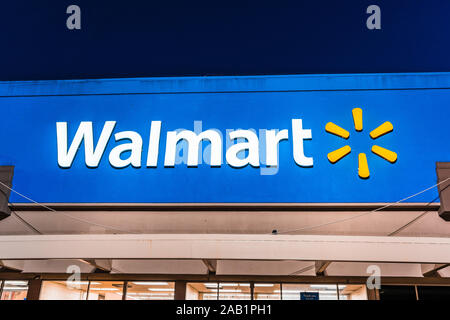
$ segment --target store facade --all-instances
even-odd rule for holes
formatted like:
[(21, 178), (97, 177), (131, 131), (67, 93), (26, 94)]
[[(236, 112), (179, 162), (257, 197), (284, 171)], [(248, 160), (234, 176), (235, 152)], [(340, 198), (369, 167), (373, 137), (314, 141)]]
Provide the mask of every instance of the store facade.
[(224, 300), (229, 299), (350, 300), (404, 297), (419, 299), (448, 295), (450, 284), (450, 224), (440, 216), (442, 206), (439, 196), (450, 183), (446, 175), (436, 176), (436, 162), (445, 167), (450, 158), (447, 124), (450, 114), (450, 73), (411, 73), (407, 74), (371, 74), (232, 77), (198, 77), (6, 82), (0, 83), (1, 137), (0, 165), (4, 174), (0, 188), (8, 199), (0, 223), (0, 275), (2, 299), (148, 300), (175, 299)]

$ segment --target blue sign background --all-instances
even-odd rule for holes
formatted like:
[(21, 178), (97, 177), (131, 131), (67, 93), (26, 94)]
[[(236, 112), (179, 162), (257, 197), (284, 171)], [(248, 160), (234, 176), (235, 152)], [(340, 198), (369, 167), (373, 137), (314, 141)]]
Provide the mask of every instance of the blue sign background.
[(301, 292), (300, 295), (300, 300), (319, 300), (319, 292)]
[[(39, 202), (345, 202), (394, 202), (436, 183), (435, 161), (450, 161), (450, 135), (448, 129), (450, 114), (450, 73), (432, 74), (406, 74), (240, 77), (133, 79), (70, 81), (8, 82), (0, 83), (0, 108), (2, 115), (0, 122), (0, 165), (15, 165), (14, 188)], [(281, 141), (279, 151), (279, 171), (273, 175), (262, 175), (260, 169), (248, 166), (240, 169), (233, 169), (225, 163), (219, 168), (211, 168), (207, 163), (188, 169), (184, 163), (172, 168), (163, 167), (166, 131), (181, 128), (193, 130), (193, 122), (202, 120), (202, 130), (217, 128), (224, 134), (226, 129), (289, 129), (289, 141)], [(92, 121), (94, 125), (94, 139), (96, 143), (104, 123), (109, 120), (118, 121), (114, 132), (128, 130), (137, 131), (143, 138), (143, 168), (112, 169), (107, 158), (110, 150), (117, 145), (112, 136), (98, 169), (87, 168), (84, 162), (84, 146), (78, 153), (71, 169), (60, 169), (57, 164), (56, 121), (68, 121), (69, 144), (81, 121)], [(314, 167), (301, 169), (293, 160), (291, 120), (295, 119), (303, 119), (303, 127), (312, 130), (312, 140), (305, 141), (305, 155), (314, 157)], [(162, 120), (162, 128), (158, 166), (152, 169), (145, 166), (151, 120)], [(371, 153), (370, 148), (374, 143), (398, 153), (398, 161), (392, 164)], [(359, 179), (357, 156), (360, 151), (367, 154), (371, 176), (368, 180)], [(393, 122), (394, 131), (374, 141), (369, 136), (369, 132), (385, 121)], [(334, 165), (327, 160), (327, 153), (348, 144), (352, 147), (352, 152)], [(346, 140), (325, 132), (325, 125), (329, 120), (350, 131), (350, 138)], [(364, 129), (361, 133), (354, 130), (351, 109), (361, 107), (364, 115)], [(409, 200), (413, 202), (428, 202), (438, 194), (434, 190)], [(13, 193), (11, 202), (26, 202)]]

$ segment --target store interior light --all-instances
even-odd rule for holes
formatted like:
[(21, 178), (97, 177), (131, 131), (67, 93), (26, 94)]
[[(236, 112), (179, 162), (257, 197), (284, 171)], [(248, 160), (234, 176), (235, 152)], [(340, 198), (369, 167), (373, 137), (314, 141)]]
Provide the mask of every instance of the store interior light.
[(168, 296), (172, 294), (166, 293), (151, 293), (147, 292), (137, 293), (129, 292), (131, 293), (127, 293), (128, 295), (141, 296)]
[[(250, 294), (240, 293), (233, 293), (235, 294), (230, 294), (226, 296), (235, 297), (249, 297)], [(202, 295), (205, 297), (217, 298), (217, 295), (216, 294), (206, 293)]]
[(138, 285), (157, 286), (167, 286), (168, 284), (168, 282), (132, 282), (133, 284)]
[(6, 282), (5, 280), (5, 285), (14, 285), (21, 286), (19, 285), (27, 286), (28, 284), (28, 282), (26, 281), (21, 281), (11, 280), (7, 280)]
[(65, 282), (66, 285), (70, 287), (70, 286), (74, 286), (87, 285), (89, 284), (89, 281), (69, 281), (69, 280)]
[(175, 290), (171, 288), (148, 288), (148, 290), (153, 291), (168, 291), (172, 292)]
[(313, 288), (318, 289), (333, 290), (336, 290), (337, 288), (337, 286), (335, 285), (312, 285), (309, 287)]
[[(222, 289), (218, 292), (223, 293), (229, 293), (238, 292), (242, 292), (242, 290), (238, 289)], [(211, 289), (211, 292), (217, 292), (217, 289)]]
[(254, 284), (254, 287), (272, 287), (275, 285), (273, 284)]
[(17, 286), (16, 287), (12, 286), (6, 286), (2, 289), (4, 290), (15, 291), (22, 290), (26, 290), (26, 288)]
[[(66, 284), (69, 286), (84, 285), (88, 285), (89, 283), (89, 281), (68, 281), (70, 280), (66, 281)], [(98, 282), (92, 282), (89, 284), (94, 285), (99, 285), (102, 283)]]
[(135, 300), (149, 300), (147, 299), (156, 300), (168, 300), (172, 297), (162, 296), (151, 296), (153, 297), (146, 296), (133, 296), (127, 295), (127, 299), (128, 298)]
[(103, 288), (94, 287), (90, 288), (90, 290), (101, 291), (117, 291), (120, 289), (114, 288)]
[(250, 287), (250, 284), (248, 283), (220, 283), (219, 286), (222, 287), (239, 287), (237, 286), (244, 287)]

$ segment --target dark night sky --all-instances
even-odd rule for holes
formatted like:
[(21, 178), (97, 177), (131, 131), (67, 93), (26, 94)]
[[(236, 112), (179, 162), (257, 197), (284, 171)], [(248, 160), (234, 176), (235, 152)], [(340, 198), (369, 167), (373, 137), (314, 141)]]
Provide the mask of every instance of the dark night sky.
[[(271, 74), (405, 72), (450, 72), (450, 1), (446, 0), (368, 0), (224, 1), (160, 1), (50, 0), (42, 1), (10, 0), (1, 4), (0, 11), (1, 46), (0, 55), (0, 80), (69, 79), (201, 75), (248, 75)], [(66, 7), (72, 4), (80, 5), (82, 12), (82, 29), (74, 31), (66, 29)], [(382, 14), (382, 30), (368, 30), (366, 26), (366, 7), (371, 4), (380, 5)]]

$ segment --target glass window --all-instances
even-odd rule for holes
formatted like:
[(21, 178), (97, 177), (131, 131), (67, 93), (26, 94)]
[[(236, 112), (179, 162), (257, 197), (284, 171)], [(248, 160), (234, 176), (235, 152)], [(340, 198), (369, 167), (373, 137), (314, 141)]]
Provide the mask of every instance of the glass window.
[(419, 286), (417, 287), (419, 300), (443, 300), (450, 301), (450, 286)]
[(219, 296), (219, 300), (251, 300), (251, 294), (250, 283), (219, 283), (219, 289), (218, 287)]
[(218, 283), (210, 282), (206, 283), (187, 283), (186, 290), (186, 300), (217, 300), (218, 298)]
[(380, 290), (379, 292), (380, 296), (380, 300), (417, 300), (415, 288), (414, 286), (386, 286), (382, 285)]
[(127, 285), (127, 289), (126, 298), (128, 300), (174, 300), (174, 290), (175, 285), (174, 282), (148, 281), (140, 281), (142, 282), (134, 281), (129, 281)]
[(322, 284), (310, 284), (282, 284), (282, 299), (285, 300), (337, 300), (337, 285), (335, 284), (328, 285)]
[(28, 281), (22, 281), (10, 280), (12, 281), (7, 280), (9, 281), (4, 281), (3, 288), (1, 295), (1, 300), (26, 300), (28, 288)]
[(280, 300), (281, 298), (280, 284), (260, 283), (255, 283), (254, 286), (254, 300)]
[[(39, 300), (86, 300), (88, 287), (88, 281), (43, 281), (42, 284), (40, 296)], [(91, 282), (91, 284), (96, 284), (95, 282)]]
[(91, 281), (88, 294), (88, 300), (121, 300), (123, 293), (123, 287), (124, 283), (120, 281)]
[(344, 285), (340, 284), (338, 285), (339, 293), (339, 300), (366, 300), (368, 299), (366, 286), (364, 285)]
[(250, 283), (220, 283), (209, 282), (205, 283), (187, 283), (186, 292), (186, 300), (251, 300), (251, 296)]

